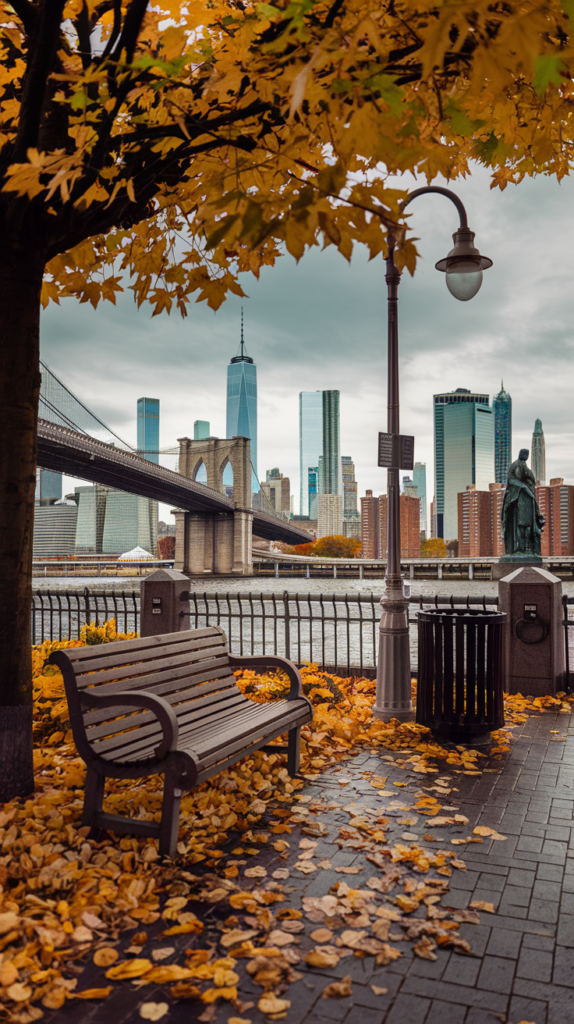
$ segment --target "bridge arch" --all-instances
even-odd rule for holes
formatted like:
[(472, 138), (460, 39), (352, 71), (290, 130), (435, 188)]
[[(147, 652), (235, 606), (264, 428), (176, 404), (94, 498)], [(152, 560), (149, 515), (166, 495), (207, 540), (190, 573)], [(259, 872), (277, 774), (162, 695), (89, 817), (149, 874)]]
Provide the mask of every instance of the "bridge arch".
[(191, 479), (199, 483), (207, 484), (208, 480), (207, 468), (202, 456), (199, 456), (191, 475)]

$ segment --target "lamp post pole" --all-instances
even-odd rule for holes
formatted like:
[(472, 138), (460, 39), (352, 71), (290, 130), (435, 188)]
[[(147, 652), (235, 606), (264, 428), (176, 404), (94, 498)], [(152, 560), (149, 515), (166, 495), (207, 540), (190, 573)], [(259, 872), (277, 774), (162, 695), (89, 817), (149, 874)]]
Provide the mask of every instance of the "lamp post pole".
[[(394, 719), (408, 721), (414, 718), (411, 696), (409, 629), (409, 602), (404, 593), (401, 571), (400, 493), (399, 474), (401, 466), (397, 464), (387, 469), (387, 565), (385, 577), (385, 591), (381, 599), (382, 614), (379, 625), (379, 638), (376, 697), (373, 713), (375, 717), (387, 721)], [(436, 264), (436, 269), (446, 272), (448, 288), (455, 297), (463, 301), (475, 295), (482, 282), (482, 271), (492, 265), (492, 260), (482, 256), (474, 246), (474, 234), (468, 227), (466, 211), (460, 199), (448, 189), (436, 186), (427, 186), (409, 193), (403, 209), (419, 195), (437, 193), (445, 196), (453, 202), (459, 214), (460, 226), (453, 236), (454, 246), (445, 259)], [(395, 239), (389, 235), (386, 271), (388, 323), (387, 432), (398, 439), (400, 431), (398, 333), (398, 290), (400, 282), (400, 273), (394, 262)], [(400, 448), (397, 443), (393, 448), (396, 457)]]

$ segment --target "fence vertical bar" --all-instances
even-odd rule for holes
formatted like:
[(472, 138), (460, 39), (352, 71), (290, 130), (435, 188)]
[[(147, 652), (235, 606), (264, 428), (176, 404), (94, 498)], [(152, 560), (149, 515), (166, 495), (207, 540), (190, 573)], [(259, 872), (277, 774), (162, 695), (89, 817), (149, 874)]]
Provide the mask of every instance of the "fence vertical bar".
[(283, 600), (285, 619), (285, 657), (290, 661), (290, 618), (289, 595), (288, 591), (283, 591)]

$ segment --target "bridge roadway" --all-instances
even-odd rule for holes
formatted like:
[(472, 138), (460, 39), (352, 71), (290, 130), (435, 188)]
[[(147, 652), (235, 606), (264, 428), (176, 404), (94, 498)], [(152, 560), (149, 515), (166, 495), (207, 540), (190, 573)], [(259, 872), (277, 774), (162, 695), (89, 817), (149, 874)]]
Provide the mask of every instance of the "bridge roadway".
[[(135, 454), (40, 418), (38, 424), (38, 463), (40, 467), (101, 484), (169, 504), (181, 510), (193, 512), (219, 512), (230, 513), (234, 511), (233, 501), (217, 491), (173, 471), (157, 465)], [(293, 544), (309, 542), (309, 534), (270, 513), (253, 510), (253, 531), (258, 537)]]

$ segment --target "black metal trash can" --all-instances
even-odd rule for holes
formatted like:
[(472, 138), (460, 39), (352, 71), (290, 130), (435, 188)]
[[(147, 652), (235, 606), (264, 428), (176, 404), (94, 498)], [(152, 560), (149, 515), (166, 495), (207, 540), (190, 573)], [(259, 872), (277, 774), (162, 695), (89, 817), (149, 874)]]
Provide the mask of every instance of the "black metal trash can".
[(429, 610), (418, 612), (418, 676), (416, 718), (417, 723), (430, 727), (435, 734), (443, 739), (456, 742), (476, 742), (487, 738), (490, 732), (504, 726), (502, 677), (503, 665), (503, 627), (507, 613), (465, 609)]

